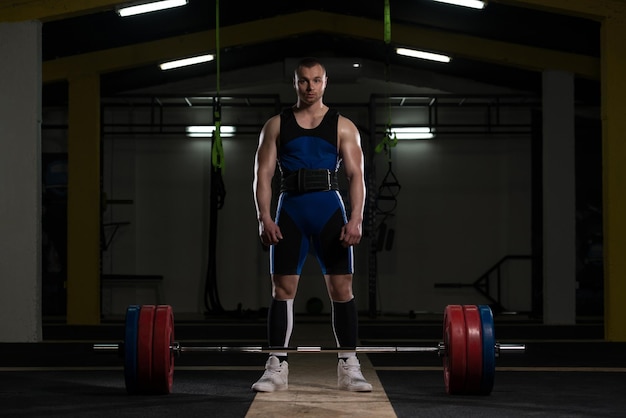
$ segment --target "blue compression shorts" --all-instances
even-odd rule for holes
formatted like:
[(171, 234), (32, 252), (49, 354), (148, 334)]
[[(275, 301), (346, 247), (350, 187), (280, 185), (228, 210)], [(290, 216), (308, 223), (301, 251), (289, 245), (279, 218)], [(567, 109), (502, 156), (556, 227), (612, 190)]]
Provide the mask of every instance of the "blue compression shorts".
[(300, 275), (308, 254), (312, 248), (320, 266), (323, 274), (353, 274), (354, 268), (353, 246), (343, 247), (339, 238), (342, 228), (347, 222), (346, 209), (340, 194), (337, 190), (302, 193), (285, 192), (280, 195), (276, 215), (276, 223), (280, 227), (283, 237), (279, 243), (270, 247), (270, 273), (282, 275)]

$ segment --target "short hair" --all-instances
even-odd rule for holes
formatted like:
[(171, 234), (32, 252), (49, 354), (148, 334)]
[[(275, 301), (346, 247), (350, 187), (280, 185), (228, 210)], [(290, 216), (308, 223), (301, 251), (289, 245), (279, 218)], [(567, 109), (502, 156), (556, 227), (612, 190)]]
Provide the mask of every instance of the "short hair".
[(326, 68), (324, 65), (318, 58), (314, 57), (305, 57), (300, 60), (297, 65), (294, 71), (294, 75), (297, 75), (297, 72), (299, 68), (303, 67), (307, 68), (311, 68), (317, 65), (319, 65), (323, 70), (326, 75), (327, 75)]

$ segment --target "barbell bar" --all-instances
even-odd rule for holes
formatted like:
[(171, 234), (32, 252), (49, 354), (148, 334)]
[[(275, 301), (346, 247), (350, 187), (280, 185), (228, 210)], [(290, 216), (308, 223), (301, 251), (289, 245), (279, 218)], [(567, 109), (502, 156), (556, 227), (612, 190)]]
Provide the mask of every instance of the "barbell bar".
[[(272, 353), (276, 352), (293, 353), (345, 353), (349, 352), (364, 353), (402, 353), (425, 352), (434, 352), (441, 356), (445, 354), (445, 343), (439, 342), (437, 347), (417, 346), (372, 346), (340, 347), (304, 346), (290, 347), (246, 346), (182, 346), (179, 342), (175, 342), (170, 346), (170, 350), (175, 354), (179, 355), (184, 352), (223, 352), (246, 353)], [(497, 357), (501, 352), (521, 354), (525, 353), (525, 344), (505, 344), (497, 342), (494, 347)], [(119, 352), (122, 348), (122, 344), (116, 343), (97, 343), (93, 345), (94, 351), (103, 352)]]
[(434, 347), (414, 346), (373, 346), (339, 347), (306, 346), (290, 347), (244, 346), (184, 346), (174, 340), (174, 328), (172, 307), (168, 305), (132, 305), (127, 308), (125, 323), (125, 339), (123, 343), (100, 343), (92, 345), (95, 352), (116, 352), (124, 355), (124, 373), (127, 392), (131, 394), (170, 394), (173, 383), (174, 358), (186, 352), (270, 353), (274, 352), (295, 353), (341, 353), (345, 352), (368, 353), (399, 353), (432, 352), (438, 354), (443, 360), (444, 381), (447, 394), (489, 395), (493, 387), (495, 371), (495, 359), (503, 353), (525, 353), (525, 344), (502, 344), (495, 340), (492, 310), (486, 305), (449, 305), (444, 309), (443, 341)]

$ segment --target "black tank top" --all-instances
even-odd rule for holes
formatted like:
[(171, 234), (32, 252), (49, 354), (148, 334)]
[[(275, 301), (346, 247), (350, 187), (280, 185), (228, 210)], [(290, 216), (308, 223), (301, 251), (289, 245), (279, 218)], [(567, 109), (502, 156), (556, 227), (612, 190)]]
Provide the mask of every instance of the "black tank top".
[(280, 134), (278, 152), (278, 160), (282, 173), (294, 172), (301, 168), (314, 169), (327, 169), (335, 172), (339, 167), (340, 161), (337, 149), (337, 135), (339, 112), (335, 109), (329, 109), (318, 126), (311, 129), (306, 129), (299, 126), (294, 115), (293, 110), (289, 108), (282, 111), (280, 115)]

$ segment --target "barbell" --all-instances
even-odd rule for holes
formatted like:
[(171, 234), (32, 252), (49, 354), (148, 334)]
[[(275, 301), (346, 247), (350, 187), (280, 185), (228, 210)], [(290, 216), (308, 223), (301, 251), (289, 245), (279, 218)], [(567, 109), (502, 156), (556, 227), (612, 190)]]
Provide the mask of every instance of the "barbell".
[(247, 346), (183, 346), (174, 340), (174, 320), (172, 307), (168, 305), (130, 305), (127, 309), (125, 319), (125, 338), (123, 343), (93, 344), (93, 350), (101, 352), (116, 352), (123, 355), (125, 386), (128, 394), (169, 394), (172, 390), (175, 357), (184, 352), (219, 352), (264, 353), (278, 352), (295, 353), (339, 353), (346, 352), (369, 353), (396, 353), (435, 352), (443, 359), (444, 382), (446, 393), (453, 395), (489, 395), (493, 388), (495, 372), (495, 360), (501, 353), (525, 353), (525, 344), (500, 344), (495, 339), (493, 315), (488, 305), (447, 305), (444, 311), (443, 322), (443, 341), (432, 347), (407, 346), (389, 347), (382, 346), (332, 347), (310, 346), (285, 347)]

